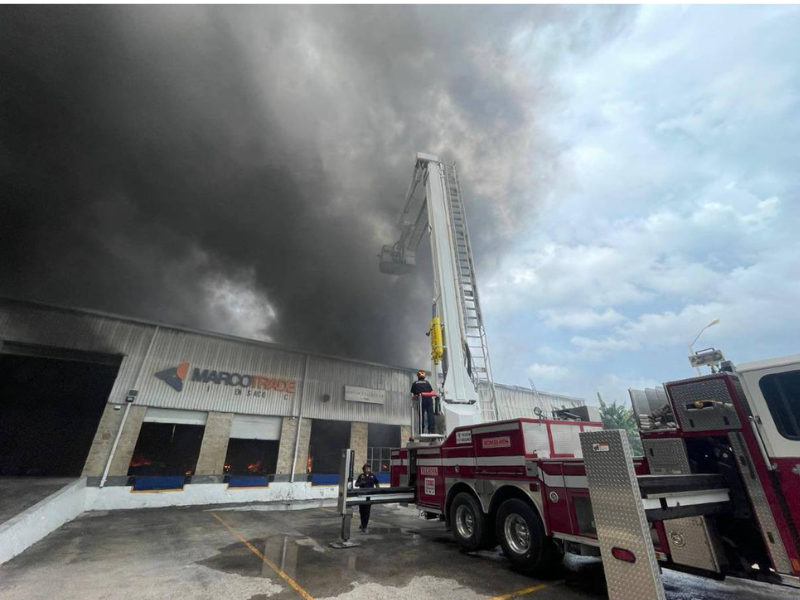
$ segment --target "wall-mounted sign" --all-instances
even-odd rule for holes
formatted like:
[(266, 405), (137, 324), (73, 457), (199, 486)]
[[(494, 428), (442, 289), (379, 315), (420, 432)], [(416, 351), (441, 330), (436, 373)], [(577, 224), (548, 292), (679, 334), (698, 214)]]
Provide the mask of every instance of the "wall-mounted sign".
[(380, 390), (351, 386), (345, 386), (344, 391), (344, 400), (347, 401), (368, 403), (385, 405), (386, 394), (385, 390)]
[[(194, 368), (190, 381), (215, 384), (236, 387), (241, 393), (241, 388), (251, 388), (255, 390), (273, 390), (291, 394), (296, 392), (296, 381), (292, 379), (286, 379), (257, 375), (251, 375), (204, 369)], [(187, 361), (175, 367), (169, 368), (154, 374), (155, 377), (161, 380), (178, 392), (182, 391), (184, 382), (186, 381), (190, 366)]]

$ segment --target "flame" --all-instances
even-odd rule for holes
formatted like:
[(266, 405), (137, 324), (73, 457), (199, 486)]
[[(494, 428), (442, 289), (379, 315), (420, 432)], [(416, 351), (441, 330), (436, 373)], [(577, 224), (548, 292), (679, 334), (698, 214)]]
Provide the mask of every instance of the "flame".
[(140, 454), (133, 456), (129, 467), (135, 467), (148, 466), (152, 464), (150, 460), (146, 457)]
[(258, 461), (254, 462), (247, 465), (247, 470), (254, 473), (259, 471), (261, 469), (262, 461)]

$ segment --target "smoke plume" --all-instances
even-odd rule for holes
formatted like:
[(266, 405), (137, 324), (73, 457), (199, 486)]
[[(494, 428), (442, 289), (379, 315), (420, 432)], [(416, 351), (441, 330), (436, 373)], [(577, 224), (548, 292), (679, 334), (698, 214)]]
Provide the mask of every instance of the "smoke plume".
[(417, 151), (435, 152), (459, 162), (479, 271), (490, 268), (534, 211), (557, 169), (538, 113), (545, 103), (556, 101), (541, 41), (553, 22), (568, 23), (577, 41), (590, 26), (594, 37), (613, 34), (620, 27), (622, 9), (542, 7), (161, 7), (143, 6), (0, 7), (0, 182), (0, 294), (83, 307), (263, 339), (329, 353), (412, 366), (423, 357), (431, 291), (430, 270), (424, 263), (417, 274), (398, 280), (378, 273), (376, 255), (381, 245), (395, 240), (394, 227)]

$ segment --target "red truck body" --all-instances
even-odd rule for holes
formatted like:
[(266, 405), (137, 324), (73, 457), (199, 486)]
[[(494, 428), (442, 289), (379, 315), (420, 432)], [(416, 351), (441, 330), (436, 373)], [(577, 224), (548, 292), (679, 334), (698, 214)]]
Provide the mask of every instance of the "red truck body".
[[(792, 472), (800, 459), (770, 462), (752, 424), (752, 412), (736, 373), (720, 373), (666, 384), (665, 425), (641, 429), (646, 457), (633, 457), (633, 467), (640, 486), (656, 557), (664, 565), (692, 572), (711, 572), (717, 576), (729, 574), (759, 578), (776, 574), (785, 583), (796, 584), (800, 571), (797, 531), (800, 520), (800, 476)], [(592, 508), (592, 497), (579, 436), (582, 432), (603, 430), (602, 423), (543, 419), (516, 419), (457, 428), (440, 444), (410, 443), (408, 447), (391, 451), (391, 481), (393, 487), (414, 486), (416, 505), (431, 518), (437, 516), (453, 527), (452, 502), (461, 493), (472, 496), (479, 504), (483, 519), (493, 528), (500, 506), (509, 499), (520, 499), (534, 508), (547, 535), (562, 551), (599, 554), (597, 529)], [(705, 535), (700, 559), (687, 560), (685, 548)]]

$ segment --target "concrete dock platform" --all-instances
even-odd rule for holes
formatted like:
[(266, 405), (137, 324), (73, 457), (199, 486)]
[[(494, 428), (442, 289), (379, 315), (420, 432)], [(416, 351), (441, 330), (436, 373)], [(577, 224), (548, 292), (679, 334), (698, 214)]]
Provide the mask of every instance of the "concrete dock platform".
[[(168, 508), (84, 513), (0, 567), (0, 600), (73, 600), (220, 599), (255, 600), (275, 599), (406, 600), (422, 598), (441, 600), (503, 600), (514, 598), (541, 600), (585, 600), (606, 598), (601, 564), (598, 559), (570, 558), (545, 581), (514, 571), (499, 551), (470, 554), (461, 551), (441, 523), (420, 520), (412, 508), (374, 507), (368, 535), (353, 535), (363, 545), (345, 550), (332, 550), (327, 544), (337, 538), (341, 520), (332, 509), (321, 508), (292, 511), (273, 511), (269, 506)], [(733, 581), (713, 582), (668, 571), (665, 577), (669, 600), (786, 600), (799, 597), (797, 590)]]
[(50, 478), (28, 477), (0, 477), (0, 525), (29, 508), (75, 480), (75, 478)]

